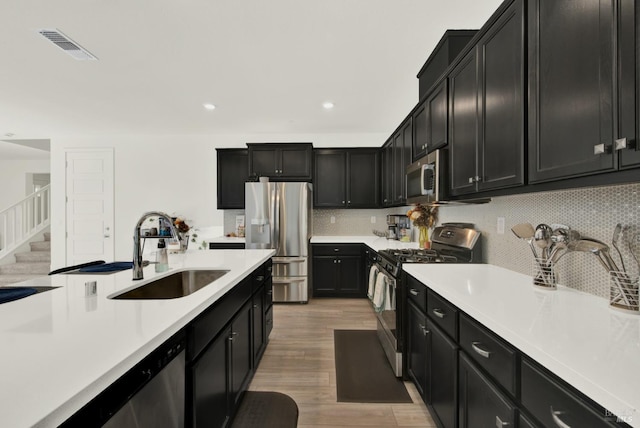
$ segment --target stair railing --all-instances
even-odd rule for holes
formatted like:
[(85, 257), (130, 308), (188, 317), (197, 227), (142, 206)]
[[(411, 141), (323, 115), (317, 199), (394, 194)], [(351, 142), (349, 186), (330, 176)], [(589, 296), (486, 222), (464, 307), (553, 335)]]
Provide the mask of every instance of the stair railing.
[(0, 212), (0, 259), (11, 252), (12, 250), (26, 242), (39, 232), (50, 224), (51, 208), (50, 185), (46, 185), (12, 206)]

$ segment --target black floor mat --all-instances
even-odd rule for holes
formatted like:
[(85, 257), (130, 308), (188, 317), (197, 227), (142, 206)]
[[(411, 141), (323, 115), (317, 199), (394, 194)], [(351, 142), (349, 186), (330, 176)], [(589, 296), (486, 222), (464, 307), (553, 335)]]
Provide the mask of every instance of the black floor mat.
[(277, 392), (247, 391), (244, 395), (240, 406), (232, 424), (232, 428), (293, 428), (297, 427), (298, 413), (298, 409), (297, 405), (293, 399), (287, 395)]
[(337, 389), (337, 402), (380, 403), (411, 403), (412, 401), (403, 382), (396, 377), (387, 359), (376, 332), (372, 330), (335, 330), (334, 334)]

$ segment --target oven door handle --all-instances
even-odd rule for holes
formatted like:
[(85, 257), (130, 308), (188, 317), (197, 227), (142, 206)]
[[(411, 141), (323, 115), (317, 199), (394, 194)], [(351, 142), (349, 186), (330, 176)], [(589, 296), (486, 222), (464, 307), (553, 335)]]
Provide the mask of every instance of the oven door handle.
[(395, 289), (396, 287), (396, 279), (385, 270), (381, 265), (377, 264), (376, 265), (378, 268), (379, 273), (382, 273), (387, 279), (388, 285), (391, 287)]

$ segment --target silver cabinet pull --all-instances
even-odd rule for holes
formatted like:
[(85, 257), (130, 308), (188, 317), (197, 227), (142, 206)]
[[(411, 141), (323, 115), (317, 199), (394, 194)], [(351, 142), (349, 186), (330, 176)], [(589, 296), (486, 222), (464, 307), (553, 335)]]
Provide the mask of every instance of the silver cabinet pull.
[(427, 327), (421, 324), (418, 324), (423, 333), (424, 337), (425, 336), (431, 332), (426, 328)]
[(334, 252), (338, 252), (341, 250), (338, 248), (334, 248)]
[(614, 143), (614, 149), (617, 151), (628, 148), (628, 142), (627, 138), (623, 138), (619, 139), (616, 139)]
[(604, 154), (605, 152), (605, 145), (604, 143), (593, 145), (594, 155)]
[(471, 184), (475, 183), (474, 182), (473, 177), (469, 177), (468, 179), (468, 183)]
[(432, 310), (433, 314), (439, 318), (443, 318), (447, 315), (440, 309), (437, 308)]
[(553, 421), (557, 428), (572, 428), (568, 425), (559, 417), (565, 413), (566, 412), (560, 411), (554, 411), (553, 407), (551, 406), (550, 405), (550, 410)]
[(490, 356), (491, 352), (483, 349), (478, 345), (481, 345), (481, 342), (472, 342), (472, 348), (476, 353), (485, 358), (490, 358)]
[(419, 292), (415, 289), (413, 289), (413, 288), (409, 290), (410, 294), (412, 294), (414, 296), (418, 296)]
[(337, 262), (340, 263), (341, 263), (341, 260), (339, 258)]
[(502, 421), (499, 416), (496, 416), (496, 428), (500, 428), (503, 427), (511, 425), (507, 422)]

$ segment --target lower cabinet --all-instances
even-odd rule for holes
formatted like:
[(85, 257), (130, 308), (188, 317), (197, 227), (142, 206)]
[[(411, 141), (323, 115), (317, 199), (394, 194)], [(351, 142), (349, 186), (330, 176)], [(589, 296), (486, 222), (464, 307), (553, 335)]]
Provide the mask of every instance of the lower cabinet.
[(424, 401), (429, 405), (433, 415), (441, 427), (452, 428), (457, 427), (457, 376), (458, 346), (417, 307), (413, 303), (409, 304), (406, 346), (407, 358), (407, 375), (414, 383)]
[(266, 338), (265, 295), (265, 288), (263, 284), (252, 297), (252, 318), (253, 324), (252, 335), (253, 362), (253, 366), (256, 367), (259, 360), (264, 351), (267, 342)]
[(430, 385), (428, 377), (428, 365), (429, 361), (428, 354), (428, 334), (426, 317), (413, 303), (409, 303), (408, 308), (408, 323), (405, 344), (406, 344), (407, 364), (406, 372), (408, 376), (413, 382), (425, 402), (429, 403), (430, 393), (429, 389)]
[(231, 346), (230, 352), (231, 358), (231, 390), (232, 406), (238, 405), (243, 391), (245, 390), (252, 372), (252, 364), (253, 360), (252, 349), (252, 304), (249, 300), (243, 307), (232, 322), (232, 328), (231, 335), (229, 339)]
[(438, 427), (448, 428), (503, 427), (533, 428), (538, 427), (629, 427), (613, 415), (518, 350), (512, 345), (410, 275), (405, 275), (404, 280), (406, 291), (403, 306), (406, 311), (404, 336), (405, 378), (413, 382), (428, 408)]
[(363, 258), (362, 245), (345, 245), (313, 244), (312, 249), (312, 267), (313, 297), (366, 297), (364, 278), (364, 268), (365, 262)]
[(541, 369), (527, 359), (523, 359), (521, 365), (521, 403), (543, 426), (572, 427), (587, 427), (592, 428), (617, 426), (612, 421), (616, 418), (611, 415), (607, 421), (606, 412), (596, 410), (577, 397), (559, 383), (554, 380)]
[(193, 416), (193, 426), (225, 427), (229, 423), (231, 406), (229, 401), (230, 393), (229, 383), (230, 367), (230, 349), (231, 327), (227, 327), (209, 346), (192, 366)]
[(502, 427), (515, 426), (516, 416), (516, 406), (494, 386), (490, 379), (483, 374), (465, 354), (461, 352), (459, 363), (459, 427), (469, 428), (480, 427)]

